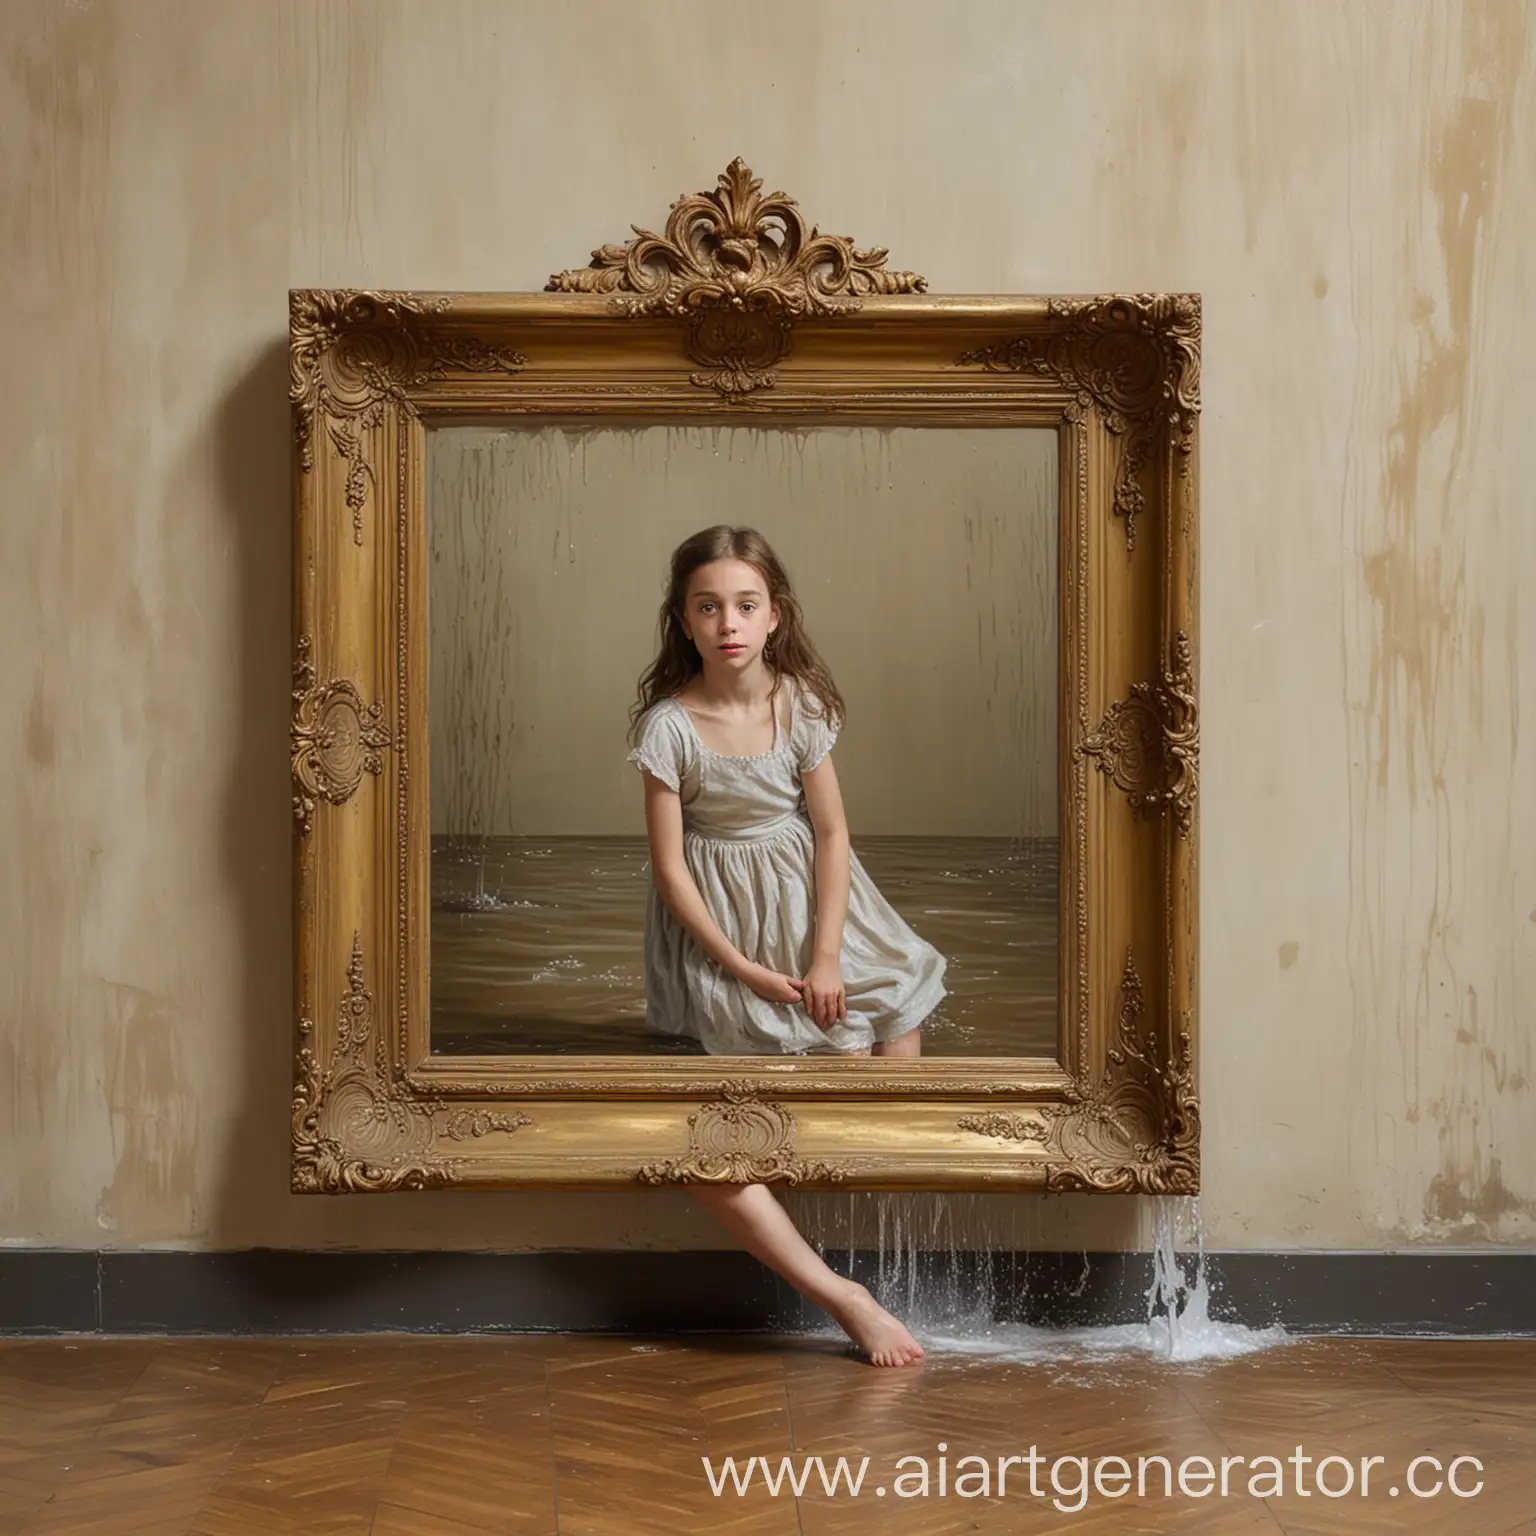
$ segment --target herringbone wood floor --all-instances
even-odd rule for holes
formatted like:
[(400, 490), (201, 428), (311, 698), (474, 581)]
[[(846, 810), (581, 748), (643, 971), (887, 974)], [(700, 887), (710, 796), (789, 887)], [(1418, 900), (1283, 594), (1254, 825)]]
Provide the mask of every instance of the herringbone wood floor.
[[(641, 1536), (645, 1533), (985, 1533), (1039, 1530), (1497, 1533), (1536, 1530), (1536, 1342), (1311, 1341), (1229, 1363), (1176, 1367), (1139, 1363), (1033, 1366), (936, 1356), (918, 1370), (878, 1373), (821, 1340), (657, 1340), (538, 1336), (507, 1338), (45, 1340), (0, 1342), (0, 1536), (139, 1533), (149, 1536), (483, 1536), (487, 1533)], [(1044, 1497), (1030, 1496), (1027, 1467), (1013, 1466), (1005, 1498), (976, 1496), (977, 1474), (961, 1489), (961, 1457), (1025, 1455), (1033, 1443), (1043, 1456), (1210, 1458), (1307, 1455), (1381, 1458), (1368, 1497), (1296, 1496), (1290, 1464), (1284, 1498), (1248, 1496), (1246, 1463), (1231, 1474), (1232, 1497), (1163, 1497), (1158, 1469), (1146, 1498), (1090, 1495), (1080, 1514), (1055, 1510), (1048, 1462), (1039, 1474)], [(789, 1455), (871, 1457), (861, 1497), (827, 1496), (815, 1475), (803, 1494), (711, 1495), (700, 1458)], [(1484, 1489), (1476, 1498), (1389, 1496), (1416, 1455), (1480, 1459)], [(905, 1455), (928, 1458), (929, 1497), (899, 1497), (917, 1487)], [(947, 1462), (948, 1493), (937, 1495), (940, 1454)], [(1079, 1474), (1067, 1463), (1059, 1476), (1070, 1490)], [(1437, 1474), (1423, 1466), (1418, 1485), (1428, 1490)]]

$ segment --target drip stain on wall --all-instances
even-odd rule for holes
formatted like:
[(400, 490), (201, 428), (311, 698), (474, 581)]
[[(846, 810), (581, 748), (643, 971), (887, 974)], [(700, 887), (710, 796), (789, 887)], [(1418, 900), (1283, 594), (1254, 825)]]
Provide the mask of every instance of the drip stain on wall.
[(196, 1099), (184, 1075), (181, 1041), (187, 1024), (185, 1013), (168, 1000), (136, 987), (107, 983), (115, 1027), (106, 1052), (103, 1094), (111, 1121), (116, 1164), (111, 1182), (102, 1192), (97, 1207), (97, 1224), (106, 1232), (146, 1240), (195, 1234), (200, 1230), (197, 1208), (199, 1129)]

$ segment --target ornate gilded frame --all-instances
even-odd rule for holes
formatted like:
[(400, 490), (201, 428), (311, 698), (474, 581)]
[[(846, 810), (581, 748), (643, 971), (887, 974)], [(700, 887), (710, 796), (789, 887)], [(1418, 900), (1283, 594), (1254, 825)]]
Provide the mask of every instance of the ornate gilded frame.
[[(768, 194), (738, 159), (712, 192), (678, 200), (663, 232), (597, 250), (589, 267), (557, 273), (543, 294), (453, 294), (299, 290), (291, 294), (291, 394), (295, 432), (295, 639), (291, 742), (296, 847), (297, 1039), (292, 1125), (294, 1190), (340, 1192), (455, 1186), (606, 1187), (756, 1179), (815, 1186), (1196, 1192), (1199, 1130), (1195, 1050), (1197, 919), (1197, 516), (1200, 308), (1197, 296), (928, 297), (923, 278), (886, 269), (886, 254), (809, 228), (790, 198)], [(1058, 432), (1060, 473), (1061, 1031), (1053, 1059), (812, 1060), (431, 1056), (429, 1030), (429, 866), (426, 447), (434, 423), (547, 417), (1048, 426)]]

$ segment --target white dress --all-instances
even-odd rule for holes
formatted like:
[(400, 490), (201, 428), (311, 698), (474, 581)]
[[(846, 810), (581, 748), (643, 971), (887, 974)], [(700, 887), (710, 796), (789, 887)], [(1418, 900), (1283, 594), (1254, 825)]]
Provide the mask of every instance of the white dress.
[[(787, 680), (789, 727), (776, 718), (774, 748), (752, 756), (719, 755), (703, 745), (687, 708), (672, 698), (645, 712), (629, 760), (679, 792), (683, 811), (685, 859), (707, 907), (725, 936), (750, 960), (800, 978), (811, 965), (814, 946), (815, 840), (800, 781), (831, 749), (838, 733), (822, 715), (819, 699)], [(840, 964), (847, 998), (847, 1018), (822, 1031), (802, 1003), (780, 1004), (761, 998), (702, 951), (651, 884), (645, 922), (645, 968), (648, 1023), (662, 1033), (695, 1037), (711, 1055), (749, 1055), (845, 1052), (897, 1037), (920, 1025), (944, 997), (945, 958), (914, 932), (881, 895), (856, 855), (850, 851), (850, 887)]]

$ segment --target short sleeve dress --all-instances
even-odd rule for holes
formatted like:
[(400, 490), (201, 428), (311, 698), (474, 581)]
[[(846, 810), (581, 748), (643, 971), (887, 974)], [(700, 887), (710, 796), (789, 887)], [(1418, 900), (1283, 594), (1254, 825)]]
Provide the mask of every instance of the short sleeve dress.
[[(727, 938), (748, 958), (783, 973), (803, 977), (814, 955), (815, 839), (800, 780), (830, 752), (837, 734), (814, 695), (788, 684), (787, 719), (777, 718), (774, 747), (752, 757), (717, 754), (703, 745), (687, 709), (675, 699), (661, 701), (643, 715), (629, 760), (679, 792), (682, 803), (685, 858), (710, 913)], [(711, 1055), (843, 1053), (895, 1038), (919, 1026), (944, 997), (945, 959), (904, 921), (879, 892), (855, 853), (850, 850), (850, 890), (840, 958), (848, 1016), (823, 1032), (802, 1004), (776, 1004), (760, 997), (701, 950), (651, 884), (645, 920), (645, 972), (648, 1023), (659, 1032), (696, 1038)]]

